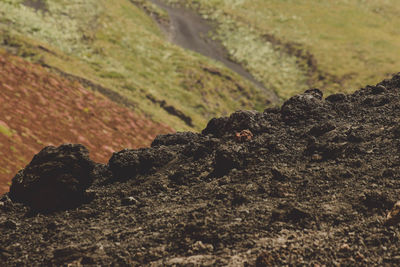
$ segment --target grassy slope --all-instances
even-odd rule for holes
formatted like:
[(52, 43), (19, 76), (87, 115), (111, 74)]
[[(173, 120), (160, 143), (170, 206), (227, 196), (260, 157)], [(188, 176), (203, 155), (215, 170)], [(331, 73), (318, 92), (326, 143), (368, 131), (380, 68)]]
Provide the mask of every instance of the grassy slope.
[(158, 100), (163, 100), (192, 118), (195, 129), (201, 129), (211, 117), (224, 115), (238, 109), (263, 109), (267, 100), (258, 90), (235, 74), (214, 62), (179, 48), (167, 42), (155, 23), (140, 9), (127, 0), (108, 1), (104, 0), (72, 0), (46, 1), (46, 11), (37, 11), (22, 4), (23, 1), (11, 1), (1, 0), (0, 5), (0, 28), (3, 38), (3, 46), (16, 50), (19, 54), (39, 62), (55, 67), (72, 74), (83, 77), (120, 93), (135, 103), (138, 111), (149, 115), (156, 121), (162, 121), (178, 130), (193, 129), (175, 116), (170, 115), (156, 104), (152, 103), (146, 96), (150, 95)]
[[(310, 0), (187, 0), (183, 1), (167, 0), (171, 2), (184, 2), (200, 11), (204, 17), (213, 19), (220, 25), (216, 37), (221, 39), (230, 52), (232, 57), (242, 62), (260, 79), (268, 86), (276, 90), (281, 97), (286, 98), (305, 89), (309, 85), (321, 87), (328, 92), (357, 89), (367, 83), (372, 85), (385, 77), (400, 70), (400, 18), (399, 14), (400, 8), (396, 0), (388, 0), (384, 1), (376, 0), (334, 0), (330, 1)], [(287, 44), (309, 52), (314, 57), (317, 69), (317, 73), (310, 75), (310, 68), (307, 64), (306, 59), (301, 57), (296, 60), (295, 53), (283, 53), (279, 51), (287, 51)], [(280, 44), (275, 46), (265, 41), (270, 40), (273, 35), (272, 41), (280, 40)], [(317, 76), (323, 76), (322, 80)]]
[(81, 84), (67, 80), (49, 72), (39, 65), (30, 63), (17, 57), (0, 52), (0, 195), (6, 191), (10, 180), (17, 171), (27, 165), (33, 156), (46, 145), (59, 145), (63, 143), (82, 143), (89, 149), (91, 158), (98, 162), (107, 162), (113, 152), (118, 151), (126, 147), (135, 148), (148, 146), (157, 134), (172, 132), (171, 128), (165, 125), (155, 123), (146, 118), (118, 105), (99, 94), (88, 92)]

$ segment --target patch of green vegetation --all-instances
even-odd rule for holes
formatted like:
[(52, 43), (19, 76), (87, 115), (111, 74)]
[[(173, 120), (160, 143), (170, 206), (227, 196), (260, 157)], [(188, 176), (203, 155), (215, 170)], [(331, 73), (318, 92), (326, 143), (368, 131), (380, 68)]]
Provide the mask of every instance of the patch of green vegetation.
[(136, 5), (141, 7), (142, 8), (149, 14), (158, 20), (159, 22), (164, 23), (169, 23), (169, 17), (167, 12), (161, 9), (159, 9), (156, 5), (151, 2), (147, 0), (129, 0)]
[[(7, 168), (0, 168), (0, 174), (4, 174), (11, 175), (12, 173), (12, 171)], [(10, 181), (6, 183), (9, 185), (11, 185), (11, 181)]]
[(9, 29), (0, 23), (0, 45), (10, 51), (19, 56), (35, 61), (39, 61), (41, 56), (37, 54), (32, 46), (32, 44), (26, 42), (21, 38), (18, 36), (11, 34), (10, 33)]
[(12, 137), (13, 133), (13, 130), (2, 124), (0, 124), (0, 134), (2, 134), (8, 137)]
[[(0, 1), (0, 28), (15, 40), (19, 40), (27, 47), (32, 47), (38, 62), (55, 67), (61, 70), (84, 78), (115, 91), (136, 104), (136, 111), (149, 115), (156, 121), (163, 122), (179, 130), (194, 130), (179, 118), (169, 114), (156, 103), (152, 102), (147, 96), (151, 95), (156, 99), (165, 101), (191, 118), (195, 129), (202, 129), (210, 118), (227, 114), (239, 109), (265, 108), (267, 97), (251, 84), (221, 65), (200, 55), (187, 51), (169, 43), (154, 21), (142, 10), (127, 0), (110, 1), (106, 0), (59, 0), (57, 1), (47, 1), (47, 12), (39, 12), (25, 6), (19, 1), (8, 2)], [(215, 75), (204, 70), (208, 68), (215, 68), (223, 75)], [(159, 10), (157, 14), (162, 17), (163, 12)], [(151, 5), (152, 10), (157, 10), (155, 6)]]
[(18, 155), (17, 157), (18, 161), (23, 162), (28, 162), (28, 161), (24, 156)]
[(117, 79), (124, 79), (124, 76), (118, 72), (112, 71), (108, 72), (102, 73), (101, 72), (100, 77), (104, 78)]
[[(334, 0), (330, 1), (310, 0), (205, 0), (165, 0), (171, 3), (185, 4), (197, 10), (205, 18), (213, 20), (218, 26), (215, 37), (221, 40), (233, 59), (242, 63), (259, 79), (267, 86), (274, 88), (281, 97), (285, 98), (310, 86), (322, 87), (328, 93), (340, 91), (351, 91), (367, 84), (374, 84), (391, 74), (400, 70), (400, 8), (396, 0), (381, 1), (377, 0)], [(291, 46), (295, 45), (313, 56), (312, 66), (307, 58), (298, 56), (299, 49), (291, 52), (287, 45)]]
[[(297, 57), (279, 51), (270, 43), (265, 41), (247, 25), (238, 23), (232, 22), (220, 25), (216, 33), (217, 38), (221, 40), (222, 44), (226, 47), (229, 54), (233, 60), (242, 64), (253, 74), (255, 78), (263, 83), (265, 87), (273, 89), (281, 98), (286, 99), (294, 94), (308, 89), (307, 80), (307, 72), (299, 64)], [(233, 31), (230, 29), (236, 29)]]

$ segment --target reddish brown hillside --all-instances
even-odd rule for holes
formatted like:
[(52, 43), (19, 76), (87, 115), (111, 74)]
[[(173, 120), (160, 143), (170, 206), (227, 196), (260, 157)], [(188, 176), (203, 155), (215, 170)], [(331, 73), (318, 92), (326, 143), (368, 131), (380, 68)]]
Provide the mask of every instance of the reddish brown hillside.
[(151, 141), (156, 135), (173, 131), (170, 127), (158, 124), (125, 108), (120, 106), (100, 95), (88, 91), (78, 83), (67, 80), (49, 72), (41, 66), (29, 63), (19, 58), (6, 54), (0, 54), (0, 195), (8, 190), (8, 185), (12, 176), (29, 162), (35, 153), (47, 145), (58, 145), (62, 143), (81, 143), (89, 148), (93, 160), (100, 162), (106, 162), (114, 151), (127, 147), (137, 148), (149, 145)]

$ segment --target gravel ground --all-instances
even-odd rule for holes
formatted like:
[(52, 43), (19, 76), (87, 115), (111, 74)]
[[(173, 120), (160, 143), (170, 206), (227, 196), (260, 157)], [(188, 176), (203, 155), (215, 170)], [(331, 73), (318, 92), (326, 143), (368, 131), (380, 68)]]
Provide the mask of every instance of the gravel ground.
[(338, 94), (324, 98), (318, 89), (309, 90), (286, 101), (281, 108), (270, 108), (261, 113), (253, 111), (238, 111), (230, 116), (211, 120), (202, 133), (180, 133), (158, 136), (149, 148), (134, 150), (127, 149), (114, 153), (107, 165), (97, 164), (90, 161), (87, 150), (78, 144), (44, 148), (27, 167), (15, 176), (10, 192), (0, 199), (0, 260), (3, 266), (83, 265), (222, 266), (342, 265), (391, 266), (400, 264), (398, 210), (393, 210), (387, 220), (387, 214), (399, 199), (400, 177), (400, 74), (375, 86), (368, 86), (350, 95)]

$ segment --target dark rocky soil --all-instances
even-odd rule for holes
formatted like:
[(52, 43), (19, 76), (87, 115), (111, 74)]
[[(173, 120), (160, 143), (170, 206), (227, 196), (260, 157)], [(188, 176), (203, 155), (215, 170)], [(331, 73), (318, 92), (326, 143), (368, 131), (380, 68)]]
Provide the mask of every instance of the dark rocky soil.
[[(0, 199), (0, 266), (79, 265), (221, 266), (326, 265), (384, 265), (391, 266), (400, 264), (399, 220), (386, 221), (386, 215), (400, 197), (400, 74), (375, 86), (369, 86), (350, 95), (337, 94), (324, 98), (319, 90), (311, 90), (291, 98), (280, 108), (267, 109), (262, 113), (250, 111), (239, 111), (226, 118), (212, 119), (202, 133), (181, 133), (159, 136), (153, 142), (150, 148), (135, 150), (126, 149), (114, 154), (107, 165), (89, 163), (85, 149), (78, 145), (44, 149), (27, 167), (14, 178), (11, 192)], [(46, 196), (49, 201), (58, 205), (47, 205)]]

